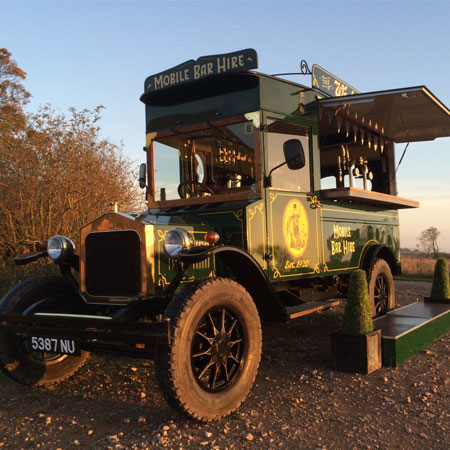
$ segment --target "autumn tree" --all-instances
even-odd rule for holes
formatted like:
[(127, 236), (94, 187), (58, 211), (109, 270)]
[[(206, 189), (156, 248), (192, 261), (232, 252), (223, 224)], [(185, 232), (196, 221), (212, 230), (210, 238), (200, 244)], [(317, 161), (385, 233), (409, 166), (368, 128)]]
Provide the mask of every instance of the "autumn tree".
[(421, 232), (418, 238), (420, 248), (426, 253), (432, 253), (434, 258), (438, 258), (439, 254), (439, 249), (438, 245), (437, 240), (441, 232), (435, 227), (432, 226), (427, 229)]
[(18, 81), (25, 75), (9, 60), (10, 68), (2, 68), (0, 74), (7, 74), (16, 68), (15, 91), (21, 95), (5, 96), (8, 114), (2, 115), (7, 134), (0, 133), (0, 263), (7, 257), (33, 250), (35, 243), (56, 234), (64, 234), (78, 242), (79, 228), (110, 209), (110, 202), (118, 202), (121, 210), (131, 212), (142, 208), (143, 195), (135, 183), (137, 172), (130, 160), (123, 156), (121, 148), (102, 138), (98, 124), (102, 107), (81, 111), (71, 108), (67, 114), (55, 113), (50, 106), (45, 106), (33, 114), (23, 115), (24, 122), (9, 123), (10, 118), (21, 114), (21, 106), (27, 98)]
[(24, 87), (22, 83), (26, 76), (25, 72), (18, 67), (16, 62), (11, 59), (11, 54), (5, 48), (0, 48), (0, 136), (1, 142), (4, 146), (6, 139), (13, 138), (22, 131), (26, 123), (26, 117), (23, 108), (28, 101), (30, 95)]

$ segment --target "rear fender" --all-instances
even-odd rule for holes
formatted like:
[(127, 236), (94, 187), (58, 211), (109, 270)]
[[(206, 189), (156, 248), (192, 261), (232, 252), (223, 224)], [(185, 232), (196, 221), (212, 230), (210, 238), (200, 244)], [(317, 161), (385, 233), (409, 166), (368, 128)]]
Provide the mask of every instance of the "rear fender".
[(390, 267), (391, 271), (393, 275), (397, 275), (401, 274), (401, 266), (397, 261), (391, 248), (385, 244), (376, 244), (378, 245), (373, 245), (367, 248), (362, 257), (360, 267), (368, 273), (370, 273), (370, 269), (374, 264), (377, 259), (383, 259), (387, 262)]

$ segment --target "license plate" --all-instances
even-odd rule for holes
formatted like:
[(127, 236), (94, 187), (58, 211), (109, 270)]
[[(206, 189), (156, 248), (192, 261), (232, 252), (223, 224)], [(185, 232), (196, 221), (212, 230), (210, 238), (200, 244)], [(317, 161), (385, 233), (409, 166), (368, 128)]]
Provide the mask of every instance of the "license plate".
[(80, 347), (78, 342), (72, 339), (58, 338), (43, 337), (35, 336), (30, 336), (28, 339), (29, 346), (32, 351), (46, 352), (50, 353), (72, 355), (77, 356), (81, 356)]

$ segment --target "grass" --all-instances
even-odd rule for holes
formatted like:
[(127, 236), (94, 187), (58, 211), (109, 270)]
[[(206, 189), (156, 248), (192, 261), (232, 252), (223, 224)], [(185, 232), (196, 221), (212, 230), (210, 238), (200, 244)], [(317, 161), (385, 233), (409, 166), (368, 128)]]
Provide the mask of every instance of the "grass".
[(398, 275), (394, 276), (394, 280), (407, 281), (428, 282), (432, 282), (432, 277), (424, 276), (419, 276), (409, 275), (401, 274), (403, 275)]

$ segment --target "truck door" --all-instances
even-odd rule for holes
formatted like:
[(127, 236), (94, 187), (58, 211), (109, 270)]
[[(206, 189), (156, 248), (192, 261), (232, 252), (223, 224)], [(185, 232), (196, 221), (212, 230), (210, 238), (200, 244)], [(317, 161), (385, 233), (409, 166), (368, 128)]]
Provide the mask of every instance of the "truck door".
[(271, 281), (289, 281), (320, 272), (320, 252), (321, 244), (319, 236), (320, 219), (314, 196), (311, 190), (311, 147), (310, 128), (280, 120), (268, 118), (266, 130), (264, 134), (265, 160), (265, 174), (269, 174), (270, 170), (284, 161), (283, 146), (284, 142), (290, 139), (297, 139), (301, 141), (305, 154), (306, 165), (300, 170), (291, 170), (285, 165), (273, 171), (271, 178), (271, 186), (265, 189), (265, 202), (266, 208), (268, 255), (268, 274)]

